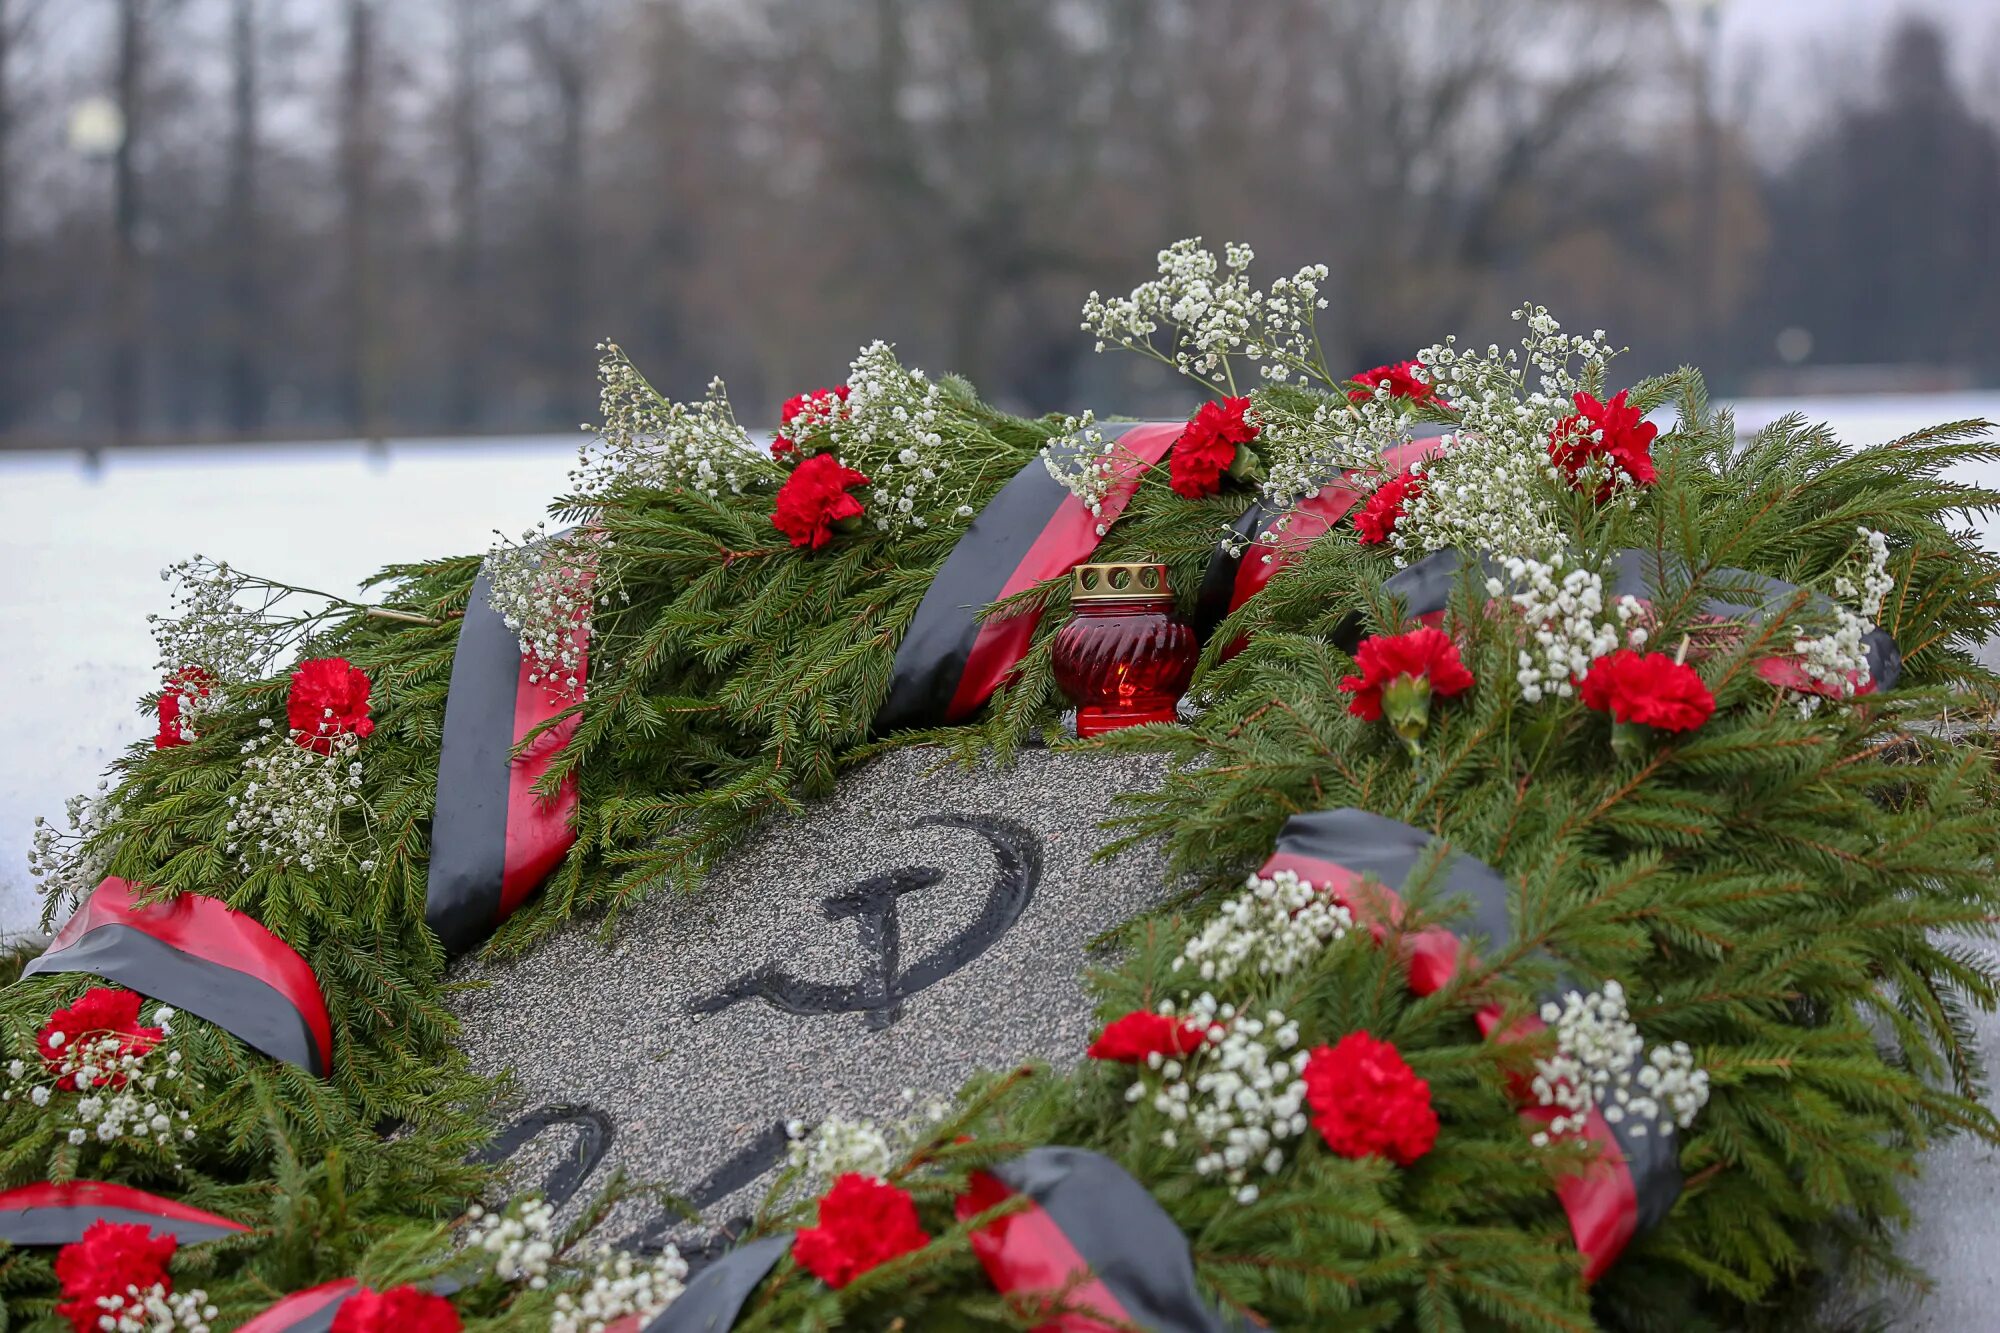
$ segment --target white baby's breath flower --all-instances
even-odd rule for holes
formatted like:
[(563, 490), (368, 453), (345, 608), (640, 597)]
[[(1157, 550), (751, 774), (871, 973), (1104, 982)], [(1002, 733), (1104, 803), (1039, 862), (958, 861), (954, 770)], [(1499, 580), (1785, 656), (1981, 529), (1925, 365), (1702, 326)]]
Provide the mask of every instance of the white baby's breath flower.
[(676, 1248), (669, 1244), (662, 1253), (645, 1262), (626, 1252), (601, 1251), (597, 1256), (589, 1283), (580, 1293), (558, 1293), (550, 1323), (550, 1333), (603, 1333), (614, 1321), (635, 1315), (644, 1325), (666, 1309), (684, 1293), (688, 1266)]
[(1694, 1067), (1691, 1050), (1680, 1041), (1645, 1052), (1645, 1043), (1629, 1015), (1622, 986), (1609, 979), (1600, 990), (1585, 994), (1569, 991), (1560, 1003), (1544, 1003), (1540, 1017), (1555, 1030), (1557, 1049), (1553, 1055), (1538, 1059), (1531, 1087), (1538, 1104), (1559, 1110), (1546, 1130), (1533, 1136), (1538, 1147), (1583, 1128), (1592, 1109), (1600, 1106), (1607, 1122), (1625, 1125), (1625, 1132), (1635, 1138), (1687, 1128), (1709, 1097), (1708, 1073)]

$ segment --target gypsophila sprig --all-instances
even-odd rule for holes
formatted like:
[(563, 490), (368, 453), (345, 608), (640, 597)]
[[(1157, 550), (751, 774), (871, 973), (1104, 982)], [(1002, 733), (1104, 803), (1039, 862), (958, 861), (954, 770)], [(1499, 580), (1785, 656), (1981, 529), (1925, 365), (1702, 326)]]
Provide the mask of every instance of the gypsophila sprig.
[[(1235, 359), (1255, 364), (1262, 378), (1274, 382), (1311, 379), (1333, 388), (1338, 382), (1327, 370), (1320, 355), (1314, 320), (1327, 303), (1320, 291), (1329, 274), (1325, 265), (1310, 265), (1272, 283), (1268, 293), (1254, 289), (1247, 272), (1255, 256), (1249, 245), (1227, 243), (1221, 261), (1194, 236), (1176, 242), (1157, 254), (1158, 275), (1122, 297), (1105, 297), (1093, 290), (1083, 307), (1081, 328), (1095, 338), (1099, 353), (1112, 344), (1150, 357), (1226, 396), (1238, 393)], [(1166, 348), (1154, 340), (1164, 328), (1167, 334)]]
[(196, 715), (222, 713), (230, 703), (227, 687), (250, 683), (269, 675), (284, 658), (328, 624), (354, 613), (429, 624), (420, 614), (372, 606), (316, 590), (244, 572), (231, 565), (198, 554), (164, 568), (159, 577), (170, 585), (171, 612), (146, 616), (157, 650), (156, 665), (170, 683), (198, 672), (203, 689), (184, 693), (181, 706)]
[(0, 1102), (22, 1102), (55, 1115), (57, 1131), (73, 1146), (145, 1145), (174, 1156), (181, 1144), (195, 1139), (191, 1106), (201, 1087), (185, 1070), (181, 1051), (173, 1044), (175, 1009), (160, 1005), (151, 1016), (151, 1028), (134, 1039), (134, 1033), (92, 1029), (69, 1031), (54, 1021), (41, 1036), (45, 1052), (30, 1060), (9, 1059)]
[(1527, 305), (1513, 313), (1528, 328), (1518, 349), (1490, 345), (1484, 352), (1461, 350), (1451, 338), (1422, 350), (1417, 358), (1426, 376), (1459, 415), (1459, 426), (1440, 440), (1437, 454), (1416, 467), (1425, 485), (1409, 505), (1392, 541), (1397, 551), (1410, 558), (1451, 546), (1501, 557), (1550, 560), (1564, 545), (1555, 503), (1559, 485), (1566, 490), (1571, 480), (1551, 466), (1549, 440), (1575, 413), (1574, 394), (1600, 384), (1614, 352), (1603, 343), (1601, 330), (1589, 337), (1565, 334), (1543, 306)]
[(1355, 402), (1342, 395), (1318, 401), (1309, 413), (1282, 400), (1260, 406), (1260, 453), (1267, 470), (1262, 499), (1278, 516), (1260, 537), (1272, 542), (1288, 523), (1291, 511), (1302, 501), (1317, 495), (1334, 477), (1347, 474), (1351, 482), (1365, 486), (1388, 480), (1393, 473), (1383, 470), (1382, 455), (1412, 442), (1411, 419), (1384, 384), (1371, 396)]
[(785, 475), (753, 441), (737, 420), (721, 379), (711, 381), (701, 401), (683, 404), (666, 399), (645, 380), (616, 343), (600, 343), (600, 424), (583, 426), (595, 436), (583, 446), (570, 480), (573, 492), (585, 507), (598, 506), (623, 489), (689, 490), (712, 498), (779, 485)]
[(1708, 1073), (1695, 1067), (1690, 1049), (1680, 1041), (1645, 1052), (1645, 1042), (1629, 1015), (1622, 985), (1609, 979), (1599, 991), (1566, 993), (1561, 1004), (1544, 1003), (1540, 1016), (1555, 1032), (1557, 1048), (1553, 1056), (1538, 1058), (1531, 1088), (1539, 1104), (1559, 1110), (1547, 1129), (1533, 1135), (1537, 1147), (1582, 1129), (1592, 1107), (1601, 1107), (1607, 1122), (1625, 1124), (1630, 1135), (1643, 1138), (1651, 1129), (1666, 1135), (1689, 1127), (1709, 1096)]
[[(1106, 436), (1090, 409), (1078, 416), (1065, 417), (1059, 430), (1040, 451), (1041, 462), (1050, 475), (1101, 520), (1107, 500), (1121, 476), (1127, 475), (1137, 461), (1122, 453), (1117, 436)], [(1100, 521), (1096, 530), (1101, 537), (1107, 530), (1107, 524)]]
[(1538, 703), (1546, 697), (1571, 698), (1575, 692), (1573, 681), (1587, 673), (1591, 662), (1623, 646), (1639, 647), (1647, 637), (1641, 602), (1630, 596), (1619, 598), (1607, 620), (1603, 579), (1596, 571), (1570, 565), (1559, 551), (1547, 561), (1511, 556), (1499, 562), (1505, 576), (1488, 578), (1485, 591), (1493, 598), (1505, 597), (1521, 617), (1523, 636), (1516, 658), (1516, 682), (1526, 703)]
[[(1889, 552), (1885, 534), (1863, 526), (1856, 529), (1866, 550), (1857, 569), (1841, 571), (1832, 581), (1837, 596), (1858, 603), (1854, 608), (1837, 601), (1832, 606), (1833, 629), (1818, 636), (1803, 628), (1796, 628), (1793, 646), (1801, 671), (1829, 697), (1851, 698), (1872, 680), (1864, 639), (1874, 628), (1888, 594), (1894, 589), (1894, 578), (1887, 571)], [(1821, 694), (1805, 694), (1798, 700), (1801, 712), (1809, 715), (1821, 704)]]
[(812, 1181), (815, 1192), (823, 1192), (825, 1187), (842, 1174), (855, 1173), (875, 1178), (885, 1178), (897, 1159), (887, 1133), (870, 1119), (848, 1119), (834, 1114), (808, 1130), (802, 1120), (787, 1121), (788, 1161), (793, 1168), (802, 1171)]
[(226, 799), (232, 813), (225, 827), (230, 839), (225, 849), (245, 874), (260, 864), (291, 865), (305, 871), (327, 870), (353, 861), (363, 874), (374, 867), (373, 813), (362, 795), (364, 777), (359, 738), (350, 732), (323, 739), (328, 751), (322, 754), (300, 742), (312, 739), (300, 731), (280, 729), (268, 718), (259, 718), (259, 733), (242, 745), (244, 780)]
[(628, 595), (598, 582), (608, 563), (601, 558), (605, 538), (595, 529), (551, 537), (542, 523), (524, 533), (518, 544), (496, 530), (496, 542), (484, 561), (491, 606), (520, 638), (521, 653), (529, 666), (528, 683), (542, 685), (563, 699), (579, 697), (594, 605), (609, 605), (615, 595), (625, 600)]
[(898, 1120), (885, 1124), (869, 1119), (830, 1115), (811, 1127), (797, 1117), (786, 1122), (788, 1164), (800, 1174), (805, 1187), (814, 1194), (824, 1193), (835, 1179), (849, 1173), (881, 1179), (950, 1113), (949, 1103), (934, 1097), (920, 1097), (913, 1089), (904, 1089), (901, 1096), (908, 1112)]
[(558, 1293), (550, 1323), (550, 1333), (602, 1333), (614, 1321), (634, 1316), (644, 1325), (672, 1305), (683, 1293), (689, 1266), (671, 1243), (644, 1263), (625, 1251), (600, 1250), (588, 1283), (580, 1293)]
[(117, 793), (106, 779), (100, 779), (94, 793), (72, 796), (65, 804), (67, 828), (59, 831), (45, 816), (35, 816), (28, 863), (31, 876), (41, 881), (40, 888), (46, 899), (43, 924), (46, 929), (59, 909), (75, 907), (102, 882), (114, 849), (108, 834), (118, 818)]
[(556, 1248), (553, 1242), (555, 1207), (537, 1195), (515, 1201), (498, 1213), (475, 1204), (466, 1213), (471, 1222), (469, 1246), (491, 1257), (492, 1273), (502, 1282), (525, 1281), (532, 1290), (545, 1289)]
[(892, 534), (972, 518), (972, 490), (982, 460), (1011, 452), (954, 395), (920, 369), (902, 365), (892, 345), (878, 339), (859, 350), (849, 366), (844, 400), (830, 394), (809, 398), (785, 428), (796, 443), (798, 458), (826, 452), (869, 478), (864, 523), (878, 531)]
[(1254, 873), (1247, 880), (1245, 893), (1225, 902), (1199, 934), (1189, 940), (1172, 964), (1176, 973), (1185, 969), (1207, 983), (1221, 983), (1244, 971), (1266, 976), (1288, 974), (1330, 943), (1343, 939), (1353, 924), (1350, 912), (1294, 873), (1285, 869), (1268, 878)]
[(206, 1291), (201, 1289), (170, 1293), (163, 1284), (156, 1283), (144, 1289), (129, 1285), (124, 1293), (98, 1297), (96, 1303), (105, 1313), (98, 1318), (98, 1326), (102, 1333), (210, 1333), (210, 1322), (218, 1317), (218, 1308), (210, 1303)]
[(1189, 1147), (1195, 1152), (1194, 1168), (1201, 1177), (1216, 1176), (1236, 1187), (1236, 1201), (1247, 1206), (1260, 1195), (1251, 1173), (1276, 1174), (1286, 1165), (1285, 1145), (1304, 1134), (1310, 1121), (1304, 1111), (1306, 1051), (1299, 1049), (1299, 1026), (1280, 1011), (1270, 1010), (1260, 1019), (1204, 992), (1181, 1006), (1170, 1000), (1160, 1005), (1161, 1014), (1206, 1029), (1208, 1040), (1201, 1048), (1180, 1060), (1155, 1052), (1127, 1091), (1127, 1101), (1146, 1102), (1167, 1121), (1157, 1139), (1168, 1148)]
[(255, 610), (244, 602), (257, 599), (261, 583), (226, 564), (198, 554), (162, 569), (161, 580), (170, 584), (171, 614), (148, 614), (158, 654), (156, 664), (161, 671), (176, 672), (191, 667), (207, 671), (219, 681), (241, 683), (267, 675), (279, 649), (261, 609)]

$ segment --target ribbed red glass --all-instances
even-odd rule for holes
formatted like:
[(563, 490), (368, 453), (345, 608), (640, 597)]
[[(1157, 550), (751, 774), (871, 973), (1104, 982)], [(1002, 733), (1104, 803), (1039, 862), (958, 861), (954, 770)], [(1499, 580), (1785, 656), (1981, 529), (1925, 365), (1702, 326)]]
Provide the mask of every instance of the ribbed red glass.
[(1051, 652), (1056, 682), (1077, 706), (1077, 733), (1085, 738), (1121, 727), (1176, 719), (1176, 703), (1187, 689), (1200, 652), (1193, 631), (1173, 612), (1171, 602), (1160, 598), (1077, 600), (1073, 619), (1059, 632)]

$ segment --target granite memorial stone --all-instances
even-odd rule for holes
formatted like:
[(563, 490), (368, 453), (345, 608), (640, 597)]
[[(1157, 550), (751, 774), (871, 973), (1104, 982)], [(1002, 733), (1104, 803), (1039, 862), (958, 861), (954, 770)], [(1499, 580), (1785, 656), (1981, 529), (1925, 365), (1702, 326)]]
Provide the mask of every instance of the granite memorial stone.
[(1169, 894), (1158, 848), (1136, 847), (1106, 865), (1092, 862), (1116, 793), (1157, 785), (1164, 765), (1155, 758), (1027, 752), (1013, 768), (962, 770), (931, 750), (891, 752), (844, 779), (831, 800), (766, 826), (694, 895), (662, 894), (623, 911), (608, 943), (598, 921), (577, 921), (520, 962), (462, 961), (452, 979), (487, 983), (454, 998), (468, 1057), (482, 1073), (512, 1072), (519, 1096), (487, 1156), (504, 1163), (515, 1188), (543, 1187), (572, 1213), (614, 1174), (662, 1186), (702, 1213), (692, 1225), (643, 1200), (622, 1205), (597, 1233), (607, 1243), (645, 1250), (670, 1239), (695, 1254), (718, 1252), (754, 1210), (786, 1149), (788, 1120), (813, 1124), (830, 1114), (897, 1120), (909, 1112), (909, 1097), (947, 1097), (978, 1069), (1007, 1069), (1028, 1058), (1073, 1064), (1095, 1031), (1083, 980), (1093, 938)]

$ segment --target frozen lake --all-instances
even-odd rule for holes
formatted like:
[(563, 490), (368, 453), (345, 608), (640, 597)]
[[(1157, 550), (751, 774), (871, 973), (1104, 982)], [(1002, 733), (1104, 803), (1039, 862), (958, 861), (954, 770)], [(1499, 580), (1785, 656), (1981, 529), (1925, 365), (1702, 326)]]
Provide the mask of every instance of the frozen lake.
[[(145, 615), (167, 609), (161, 568), (197, 551), (291, 583), (345, 593), (385, 563), (485, 549), (496, 526), (515, 535), (535, 521), (566, 478), (578, 436), (476, 440), (106, 451), (95, 469), (73, 452), (0, 454), (0, 555), (13, 573), (0, 588), (0, 694), (9, 704), (0, 714), (0, 933), (28, 929), (39, 915), (25, 865), (34, 815), (59, 819), (67, 796), (89, 789), (117, 749), (153, 732), (132, 701), (157, 683)], [(1850, 442), (1877, 443), (1929, 423), (1966, 418), (2000, 419), (2000, 393), (1744, 401), (1737, 406), (1741, 425), (1752, 429), (1793, 408), (1830, 423)], [(1969, 480), (2000, 484), (2000, 468)]]

